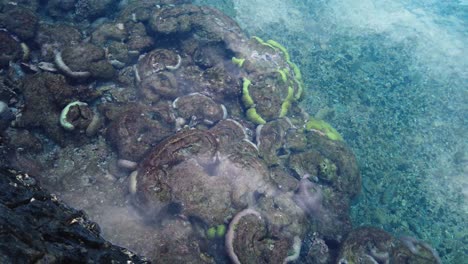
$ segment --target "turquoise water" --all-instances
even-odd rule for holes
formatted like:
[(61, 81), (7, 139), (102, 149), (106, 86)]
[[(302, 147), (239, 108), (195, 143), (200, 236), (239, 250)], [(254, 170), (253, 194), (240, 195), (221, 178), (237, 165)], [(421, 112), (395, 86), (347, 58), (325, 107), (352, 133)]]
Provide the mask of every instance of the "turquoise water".
[(306, 97), (302, 105), (308, 112), (332, 123), (343, 136), (357, 156), (363, 179), (363, 192), (351, 209), (354, 226), (369, 225), (380, 227), (396, 235), (410, 235), (427, 241), (438, 250), (444, 263), (466, 263), (465, 257), (468, 253), (468, 164), (467, 143), (468, 91), (467, 42), (468, 3), (464, 1), (302, 1), (258, 0), (252, 1), (234, 0), (230, 1), (197, 1), (201, 4), (213, 4), (235, 18), (248, 33), (262, 37), (274, 39), (284, 44), (290, 51), (292, 59), (300, 65), (308, 87)]

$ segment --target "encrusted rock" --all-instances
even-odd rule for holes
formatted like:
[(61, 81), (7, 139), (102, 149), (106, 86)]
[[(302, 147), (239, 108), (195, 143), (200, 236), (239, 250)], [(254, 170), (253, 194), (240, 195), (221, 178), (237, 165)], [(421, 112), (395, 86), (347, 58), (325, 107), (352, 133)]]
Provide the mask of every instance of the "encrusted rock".
[(399, 240), (388, 233), (380, 229), (369, 227), (362, 227), (351, 232), (341, 247), (338, 259), (339, 264), (360, 262), (367, 263), (393, 263), (440, 264), (441, 262), (436, 252), (427, 244), (410, 237), (403, 237)]
[[(64, 130), (60, 126), (59, 122), (62, 109), (71, 101), (75, 100), (96, 98), (96, 94), (91, 91), (86, 87), (82, 86), (77, 86), (73, 87), (67, 84), (64, 76), (50, 73), (40, 73), (35, 75), (29, 76), (24, 80), (24, 84), (21, 88), (27, 106), (20, 117), (15, 121), (15, 125), (19, 127), (31, 128), (36, 127), (42, 128), (48, 136), (58, 143), (63, 144), (65, 139)], [(77, 139), (75, 135), (74, 139)]]
[(64, 48), (81, 42), (82, 36), (79, 30), (71, 26), (63, 24), (57, 24), (41, 23), (39, 26), (38, 31), (35, 37), (35, 41), (40, 47), (40, 53), (42, 60), (51, 62), (54, 60), (55, 52), (64, 49)]
[(9, 32), (13, 33), (19, 37), (20, 39), (24, 41), (32, 39), (35, 35), (37, 30), (39, 20), (34, 12), (27, 8), (11, 4), (10, 4), (3, 8), (4, 12), (0, 14), (0, 27), (6, 28)]
[(227, 117), (227, 112), (226, 108), (222, 105), (218, 104), (208, 97), (204, 95), (197, 93), (193, 93), (188, 95), (179, 97), (175, 99), (172, 106), (176, 109), (179, 116), (187, 120), (191, 119), (196, 122), (203, 123), (210, 126), (223, 119)]
[(179, 54), (171, 50), (163, 49), (156, 49), (147, 54), (139, 61), (138, 66), (138, 73), (141, 79), (143, 80), (152, 75), (166, 70), (170, 70), (175, 69), (179, 67), (182, 59)]
[[(78, 45), (67, 47), (61, 52), (61, 59), (66, 67), (67, 67), (74, 73), (81, 72), (79, 73), (89, 72), (89, 75), (96, 78), (107, 79), (111, 78), (115, 75), (115, 71), (111, 64), (106, 60), (105, 53), (104, 49), (89, 43), (83, 43)], [(57, 56), (56, 59), (57, 67), (64, 71), (66, 74), (74, 76), (64, 69), (63, 65), (57, 61)], [(80, 77), (89, 77), (87, 76), (77, 76)]]
[(113, 108), (105, 110), (107, 118), (111, 120), (108, 131), (107, 136), (109, 140), (116, 148), (121, 159), (126, 159), (134, 161), (138, 161), (142, 158), (144, 153), (157, 144), (163, 139), (171, 135), (175, 130), (175, 120), (170, 117), (170, 105), (162, 103), (154, 107), (149, 107), (137, 104), (131, 104), (125, 107), (121, 107), (113, 114)]
[(4, 31), (0, 30), (0, 68), (7, 68), (10, 62), (16, 62), (16, 61), (21, 59), (22, 57), (22, 50), (19, 42), (14, 39), (7, 31)]

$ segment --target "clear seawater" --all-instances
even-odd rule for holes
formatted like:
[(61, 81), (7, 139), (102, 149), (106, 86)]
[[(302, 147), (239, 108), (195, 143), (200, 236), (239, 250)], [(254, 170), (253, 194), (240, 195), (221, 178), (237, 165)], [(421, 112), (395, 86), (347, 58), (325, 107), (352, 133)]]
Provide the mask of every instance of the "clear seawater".
[(444, 263), (467, 263), (468, 249), (468, 51), (468, 1), (375, 0), (329, 1), (237, 0), (226, 1), (198, 0), (198, 4), (207, 4), (215, 6), (236, 19), (249, 34), (277, 40), (287, 46), (293, 60), (299, 64), (305, 78), (307, 94), (302, 106), (310, 113), (329, 121), (339, 131), (356, 154), (363, 179), (363, 191), (351, 209), (354, 226), (369, 225), (380, 227), (398, 236), (409, 235), (424, 240), (437, 249)]

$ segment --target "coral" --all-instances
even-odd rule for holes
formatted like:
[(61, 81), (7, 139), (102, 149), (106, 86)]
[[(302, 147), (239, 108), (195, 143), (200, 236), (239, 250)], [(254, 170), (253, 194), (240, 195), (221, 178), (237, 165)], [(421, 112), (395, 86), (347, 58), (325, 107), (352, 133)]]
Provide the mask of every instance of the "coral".
[(299, 184), (298, 192), (294, 195), (294, 200), (298, 205), (301, 208), (310, 216), (315, 218), (319, 217), (323, 209), (322, 210), (323, 195), (322, 191), (318, 185), (314, 183), (309, 180), (309, 175), (307, 174), (302, 177), (302, 178)]
[(32, 39), (35, 35), (39, 24), (39, 20), (37, 15), (28, 8), (23, 7), (16, 5), (8, 5), (8, 8), (4, 8), (2, 13), (0, 16), (0, 23), (1, 27), (6, 29), (24, 41)]
[(293, 240), (292, 252), (293, 253), (284, 259), (283, 263), (287, 263), (296, 261), (299, 258), (302, 245), (302, 243), (301, 239), (297, 236), (295, 236)]
[(179, 94), (178, 87), (178, 83), (174, 75), (170, 72), (166, 71), (162, 71), (151, 75), (143, 79), (139, 86), (140, 92), (144, 99), (155, 102), (159, 100), (160, 97), (170, 99), (176, 98)]
[(213, 100), (209, 97), (199, 93), (191, 93), (191, 94), (179, 97), (174, 100), (172, 104), (173, 107), (180, 118), (184, 118), (184, 120), (189, 121), (189, 126), (193, 127), (200, 123), (200, 124), (211, 125), (227, 117), (227, 112), (226, 108), (222, 105), (218, 104)]
[(323, 120), (316, 119), (311, 117), (304, 127), (308, 130), (310, 130), (315, 131), (326, 136), (327, 137), (331, 140), (336, 141), (342, 141), (343, 139), (341, 135), (328, 123)]
[(253, 209), (247, 208), (237, 213), (231, 221), (225, 238), (225, 244), (227, 253), (232, 262), (232, 263), (237, 264), (242, 264), (241, 263), (237, 255), (234, 250), (234, 246), (235, 230), (238, 224), (242, 218), (249, 215), (253, 215), (257, 217), (258, 219), (262, 219), (260, 213)]
[(119, 158), (135, 161), (139, 160), (147, 150), (166, 137), (172, 134), (175, 126), (175, 120), (170, 115), (171, 107), (166, 103), (150, 107), (138, 104), (133, 104), (121, 105), (113, 107), (104, 108), (105, 115), (110, 122), (107, 131), (107, 138), (112, 145), (118, 150)]
[(8, 32), (4, 31), (0, 31), (0, 69), (3, 68), (7, 68), (10, 62), (14, 62), (20, 60), (22, 56), (22, 53), (20, 43), (13, 38)]
[(99, 115), (95, 113), (91, 121), (85, 131), (86, 135), (90, 137), (96, 135), (102, 124), (102, 121)]
[[(65, 129), (70, 131), (76, 129), (81, 131), (85, 130), (87, 131), (91, 123), (93, 123), (94, 128), (92, 127), (90, 128), (91, 132), (96, 131), (99, 127), (99, 122), (93, 122), (94, 114), (91, 108), (85, 103), (76, 101), (71, 103), (65, 107), (61, 113), (60, 119), (60, 123)], [(92, 136), (92, 134), (88, 130), (88, 135)]]
[(319, 172), (318, 177), (321, 179), (331, 182), (336, 178), (337, 174), (337, 168), (335, 164), (331, 161), (329, 159), (325, 158), (319, 164)]
[(39, 26), (38, 31), (34, 40), (40, 47), (41, 59), (47, 61), (53, 61), (55, 54), (57, 50), (62, 50), (66, 47), (73, 44), (81, 42), (82, 37), (81, 32), (77, 29), (69, 25), (61, 24), (57, 24), (41, 23)]
[[(303, 97), (304, 85), (302, 81), (302, 75), (299, 68), (295, 63), (291, 62), (289, 54), (285, 47), (279, 43), (273, 40), (269, 40), (265, 42), (260, 38), (256, 36), (252, 38), (262, 45), (272, 48), (272, 51), (263, 51), (266, 55), (261, 55), (253, 54), (248, 67), (252, 67), (252, 71), (261, 71), (264, 66), (263, 64), (259, 64), (263, 60), (267, 60), (273, 56), (278, 57), (278, 51), (281, 52), (283, 58), (282, 62), (277, 62), (276, 71), (279, 75), (281, 81), (288, 87), (288, 96), (290, 93), (289, 89), (292, 88), (294, 95), (289, 97), (288, 100), (283, 100), (280, 110), (280, 114), (279, 117), (283, 117), (287, 115), (288, 110), (294, 101), (300, 101)], [(266, 109), (261, 109), (260, 101), (273, 98), (270, 94), (270, 98), (264, 98), (256, 99), (259, 103), (258, 111), (269, 120), (271, 117), (264, 113)], [(275, 86), (282, 85), (278, 83), (273, 85)]]
[[(92, 77), (100, 79), (108, 79), (113, 77), (116, 71), (106, 57), (106, 50), (103, 48), (90, 43), (85, 43), (83, 42), (79, 44), (66, 46), (62, 51), (56, 54), (55, 61), (58, 67), (71, 77)], [(81, 74), (76, 74), (78, 72)]]
[(71, 107), (76, 106), (87, 106), (87, 103), (76, 101), (69, 103), (62, 111), (60, 115), (60, 123), (63, 128), (70, 131), (73, 130), (74, 130), (75, 126), (67, 120), (67, 116), (69, 112)]
[(182, 59), (181, 57), (178, 53), (177, 56), (177, 63), (174, 65), (166, 65), (166, 68), (169, 70), (173, 71), (179, 69), (180, 65), (181, 67)]

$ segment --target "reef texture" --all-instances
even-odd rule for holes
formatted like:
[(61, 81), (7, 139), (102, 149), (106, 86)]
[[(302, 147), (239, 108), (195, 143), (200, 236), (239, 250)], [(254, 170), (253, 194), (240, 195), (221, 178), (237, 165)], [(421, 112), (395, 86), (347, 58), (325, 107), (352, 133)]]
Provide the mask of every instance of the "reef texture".
[[(286, 263), (298, 260), (313, 263), (336, 263), (339, 253), (346, 259), (350, 253), (346, 245), (352, 228), (349, 216), (350, 201), (360, 192), (361, 181), (355, 158), (337, 131), (324, 121), (310, 119), (298, 105), (303, 96), (304, 88), (301, 72), (284, 47), (275, 41), (246, 36), (234, 21), (216, 9), (185, 4), (180, 1), (134, 1), (106, 20), (90, 24), (107, 10), (112, 10), (117, 1), (80, 1), (47, 1), (48, 15), (57, 19), (82, 21), (74, 25), (38, 23), (35, 13), (19, 4), (10, 10), (8, 4), (1, 4), (0, 24), (6, 28), (0, 32), (1, 46), (0, 67), (6, 69), (1, 72), (0, 93), (5, 116), (0, 134), (0, 161), (2, 166), (20, 169), (30, 173), (72, 205), (86, 210), (102, 225), (104, 235), (113, 242), (130, 248), (156, 262), (169, 263)], [(92, 243), (94, 247), (75, 255), (98, 262), (101, 255), (120, 257), (118, 250), (82, 230), (73, 229), (50, 235), (57, 241)], [(46, 197), (32, 194), (7, 210), (31, 207), (48, 209), (59, 204)], [(40, 235), (33, 237), (28, 254), (46, 258)], [(24, 222), (35, 216), (35, 211), (25, 211), (19, 232), (35, 229), (37, 223)], [(89, 224), (82, 214), (66, 209), (76, 215), (65, 220), (69, 225)], [(9, 21), (6, 16), (14, 11), (34, 30)], [(6, 185), (8, 193), (22, 195), (16, 185)], [(412, 239), (412, 246), (406, 254), (422, 252)], [(380, 264), (383, 257), (380, 248), (372, 257)], [(53, 254), (68, 254), (68, 248), (57, 247)], [(48, 215), (48, 222), (61, 221), (62, 216)], [(16, 204), (15, 197), (5, 196), (5, 203)], [(19, 238), (7, 237), (6, 242)], [(12, 114), (15, 120), (9, 124)]]

